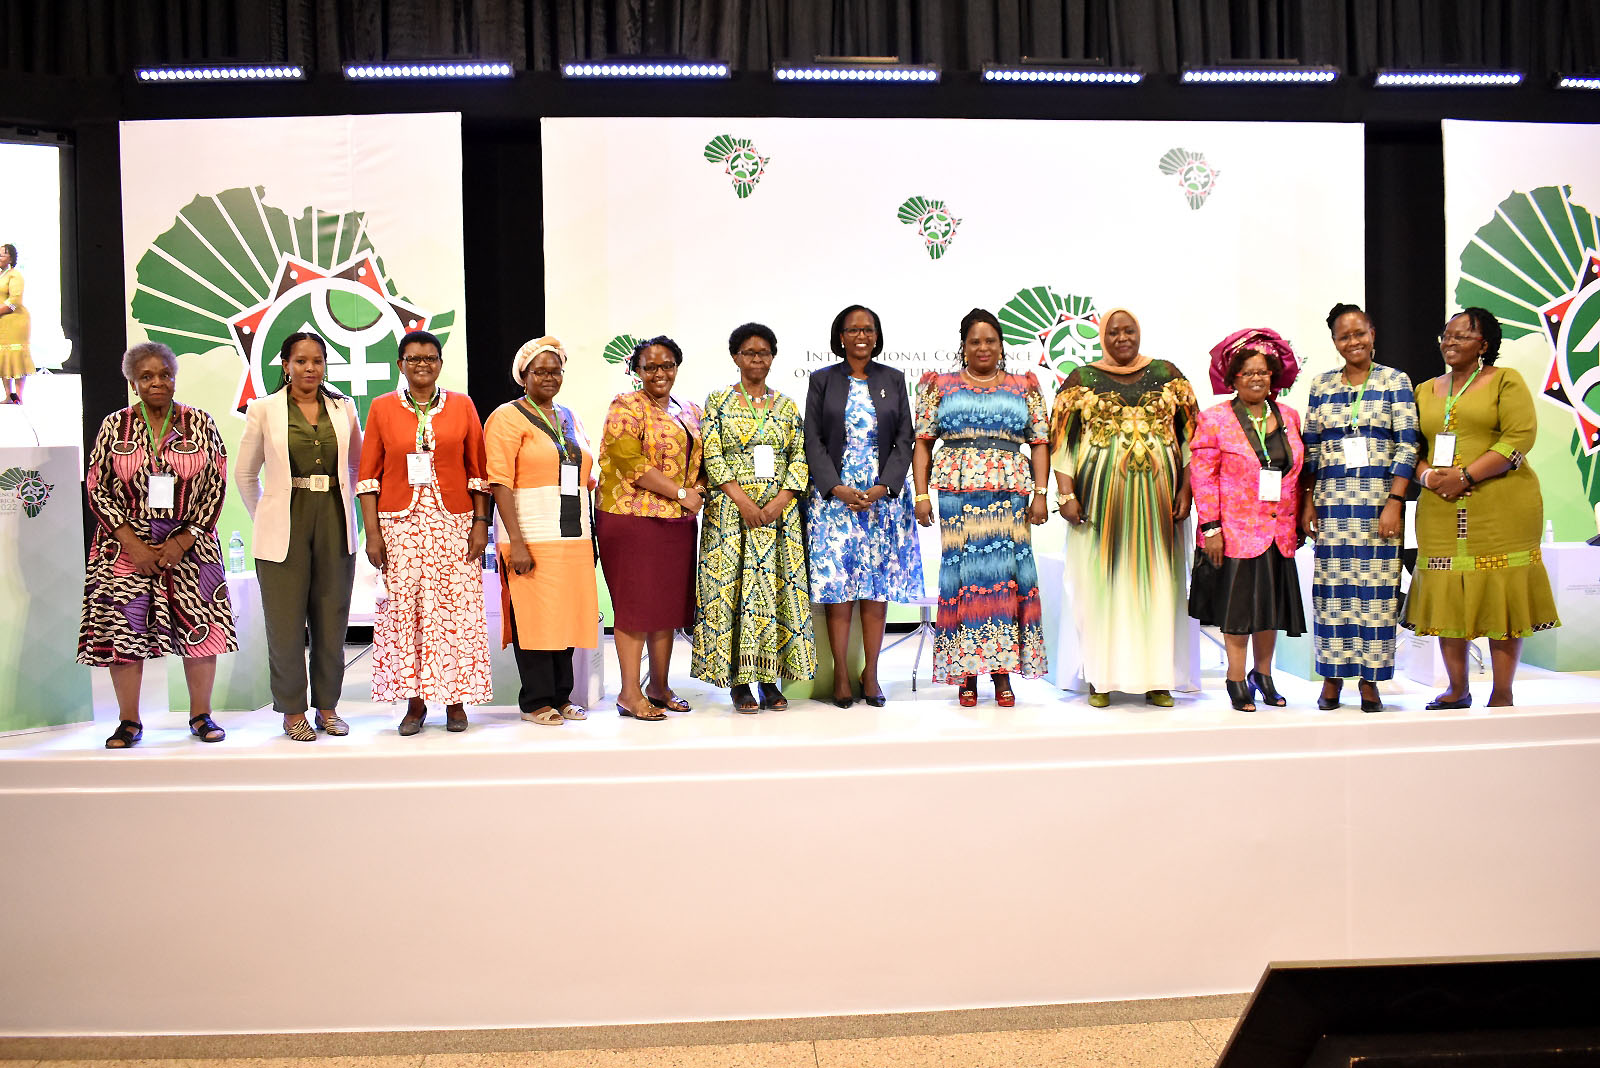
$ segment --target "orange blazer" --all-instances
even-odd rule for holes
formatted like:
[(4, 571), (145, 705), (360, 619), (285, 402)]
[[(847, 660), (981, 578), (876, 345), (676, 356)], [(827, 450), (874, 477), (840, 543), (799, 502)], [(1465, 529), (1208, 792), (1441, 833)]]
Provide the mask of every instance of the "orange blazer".
[[(398, 391), (377, 397), (369, 410), (361, 455), (357, 494), (378, 493), (378, 510), (383, 513), (406, 513), (414, 502), (405, 457), (416, 451), (417, 415), (404, 403)], [(434, 459), (434, 477), (446, 510), (460, 515), (473, 509), (470, 492), (488, 493), (483, 427), (476, 409), (467, 394), (440, 389), (444, 401), (431, 417)]]

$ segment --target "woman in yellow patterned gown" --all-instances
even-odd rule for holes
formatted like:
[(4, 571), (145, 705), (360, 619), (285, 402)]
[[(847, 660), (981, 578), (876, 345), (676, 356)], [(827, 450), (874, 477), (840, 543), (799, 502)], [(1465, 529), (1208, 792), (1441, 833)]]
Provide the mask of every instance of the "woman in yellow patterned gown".
[(1144, 694), (1151, 704), (1170, 707), (1170, 691), (1188, 673), (1187, 652), (1178, 636), (1187, 626), (1185, 602), (1185, 544), (1178, 531), (1190, 512), (1192, 497), (1186, 474), (1186, 444), (1194, 428), (1198, 406), (1191, 386), (1175, 365), (1140, 353), (1140, 326), (1130, 311), (1118, 308), (1102, 318), (1101, 359), (1073, 371), (1057, 393), (1052, 414), (1050, 444), (1058, 491), (1058, 509), (1069, 525), (1065, 584), (1071, 598), (1090, 705), (1106, 707), (1110, 690)]
[(3, 382), (5, 403), (21, 403), (24, 379), (35, 370), (30, 353), (30, 319), (23, 302), (24, 280), (17, 266), (18, 252), (13, 244), (0, 245), (0, 378)]

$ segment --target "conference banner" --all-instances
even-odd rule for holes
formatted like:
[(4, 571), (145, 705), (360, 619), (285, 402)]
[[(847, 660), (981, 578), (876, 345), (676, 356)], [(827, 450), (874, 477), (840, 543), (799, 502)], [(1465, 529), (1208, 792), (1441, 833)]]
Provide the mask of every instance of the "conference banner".
[[(443, 386), (466, 389), (460, 131), (458, 113), (125, 122), (121, 126), (123, 227), (129, 344), (148, 339), (168, 344), (180, 358), (176, 398), (213, 414), (231, 456), (237, 453), (247, 401), (278, 389), (282, 380), (277, 358), (283, 338), (296, 331), (313, 330), (328, 342), (330, 384), (356, 400), (363, 418), (375, 397), (400, 385), (395, 344), (409, 329), (429, 329), (444, 341)], [(251, 524), (236, 496), (230, 494), (218, 528), (224, 543), (236, 529), (250, 542)], [(101, 361), (102, 373), (119, 373)]]
[(1589, 125), (1448, 121), (1443, 123), (1446, 200), (1446, 316), (1468, 305), (1486, 308), (1501, 321), (1504, 337), (1499, 365), (1519, 371), (1537, 397), (1539, 432), (1529, 458), (1541, 484), (1545, 518), (1553, 523), (1556, 541), (1580, 541), (1596, 534), (1596, 508), (1600, 503), (1600, 231), (1600, 169), (1600, 127)]

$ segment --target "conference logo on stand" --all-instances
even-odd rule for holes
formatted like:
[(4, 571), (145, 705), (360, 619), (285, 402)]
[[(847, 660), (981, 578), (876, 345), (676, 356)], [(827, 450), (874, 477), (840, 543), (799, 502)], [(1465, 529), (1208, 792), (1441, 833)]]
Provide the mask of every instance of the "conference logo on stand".
[(1480, 306), (1497, 316), (1507, 341), (1536, 333), (1547, 343), (1551, 359), (1542, 381), (1544, 397), (1568, 410), (1575, 426), (1570, 449), (1583, 476), (1590, 504), (1600, 503), (1600, 319), (1600, 238), (1595, 214), (1570, 200), (1571, 186), (1542, 186), (1527, 192), (1514, 192), (1498, 204), (1494, 217), (1480, 227), (1460, 254), (1460, 278), (1454, 294), (1457, 307)]
[(1021, 290), (1002, 306), (997, 315), (1002, 327), (1002, 340), (1013, 349), (1029, 353), (1029, 358), (1054, 378), (1057, 388), (1073, 370), (1098, 358), (1100, 351), (1100, 315), (1091, 297), (1057, 294), (1050, 286), (1037, 286)]
[(770, 159), (759, 154), (750, 139), (737, 139), (726, 134), (713, 138), (703, 149), (705, 159), (709, 162), (722, 165), (731, 182), (735, 195), (741, 199), (749, 197), (760, 180)]
[(315, 331), (328, 343), (328, 381), (355, 400), (364, 420), (373, 399), (398, 387), (399, 375), (394, 357), (398, 341), (407, 331), (426, 328), (445, 340), (456, 317), (454, 310), (431, 312), (404, 297), (388, 274), (367, 230), (365, 212), (328, 213), (309, 205), (295, 218), (265, 202), (263, 186), (196, 195), (137, 261), (132, 313), (151, 339), (167, 344), (180, 356), (230, 347), (242, 363), (235, 408), (241, 413), (249, 400), (275, 391), (283, 379), (277, 358), (283, 339), (296, 331)]
[(36, 518), (44, 508), (54, 487), (42, 480), (40, 471), (13, 467), (0, 474), (0, 514), (15, 514), (19, 509), (29, 518)]
[(1173, 148), (1162, 156), (1158, 165), (1161, 173), (1176, 177), (1191, 209), (1198, 210), (1203, 206), (1214, 190), (1221, 171), (1209, 164), (1202, 153), (1180, 148)]
[(602, 355), (607, 363), (626, 371), (632, 389), (642, 388), (642, 382), (636, 374), (627, 367), (633, 351), (641, 339), (627, 334), (615, 335), (603, 348)]
[(930, 258), (936, 260), (941, 258), (949, 249), (961, 220), (954, 216), (943, 201), (915, 196), (903, 202), (896, 213), (902, 224), (915, 226)]

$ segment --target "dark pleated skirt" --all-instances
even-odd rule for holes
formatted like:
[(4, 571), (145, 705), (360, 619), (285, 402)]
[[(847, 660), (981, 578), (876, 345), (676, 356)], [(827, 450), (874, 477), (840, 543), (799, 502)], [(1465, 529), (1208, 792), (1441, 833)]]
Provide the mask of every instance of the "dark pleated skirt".
[(1227, 634), (1248, 634), (1260, 631), (1281, 631), (1292, 637), (1306, 633), (1306, 625), (1294, 558), (1285, 556), (1274, 544), (1256, 557), (1247, 559), (1225, 558), (1220, 572), (1212, 571), (1214, 582), (1195, 582), (1190, 599), (1190, 615), (1205, 625), (1214, 625)]
[(596, 511), (595, 521), (600, 560), (612, 603), (615, 626), (628, 631), (651, 631), (691, 627), (694, 620), (697, 528), (694, 516), (668, 519), (644, 517)]

